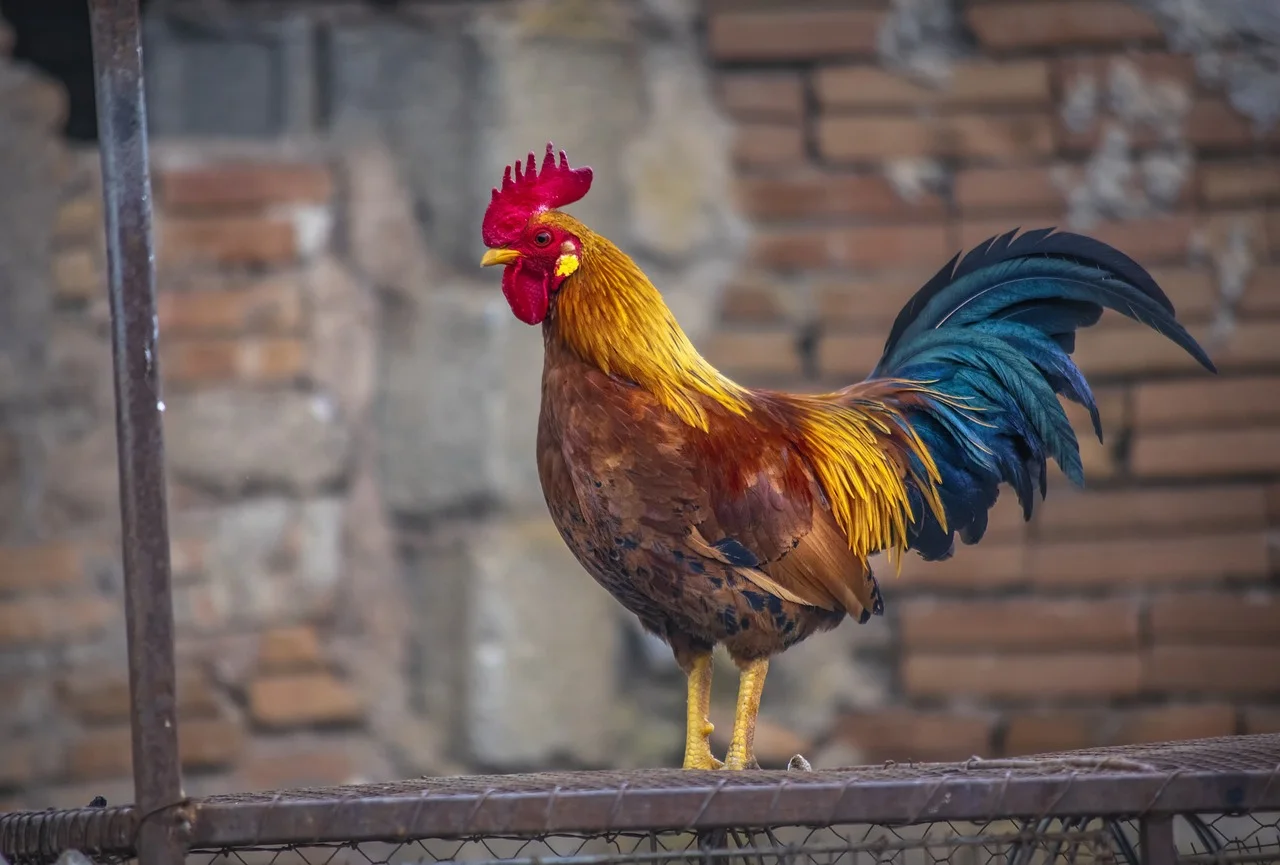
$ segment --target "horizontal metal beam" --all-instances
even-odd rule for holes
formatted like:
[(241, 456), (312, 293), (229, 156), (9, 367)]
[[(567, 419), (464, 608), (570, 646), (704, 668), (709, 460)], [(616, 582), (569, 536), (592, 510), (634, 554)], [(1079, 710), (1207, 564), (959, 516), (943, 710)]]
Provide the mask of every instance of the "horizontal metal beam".
[[(394, 783), (207, 797), (189, 802), (190, 849), (469, 837), (696, 830), (854, 824), (897, 824), (1079, 816), (1133, 818), (1193, 813), (1280, 812), (1280, 735), (1261, 735), (956, 764), (909, 764), (809, 772), (689, 772), (681, 770), (558, 773), (423, 779)], [(77, 837), (85, 850), (119, 843), (121, 827), (132, 823), (132, 809), (111, 809), (111, 819), (83, 811), (0, 816), (0, 852), (19, 862), (40, 839)]]

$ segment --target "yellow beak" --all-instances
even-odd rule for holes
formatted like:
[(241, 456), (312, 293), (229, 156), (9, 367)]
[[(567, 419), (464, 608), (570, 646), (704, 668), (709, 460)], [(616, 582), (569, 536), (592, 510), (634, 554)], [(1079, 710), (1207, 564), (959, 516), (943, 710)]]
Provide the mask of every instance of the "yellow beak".
[(482, 258), (480, 263), (482, 267), (487, 267), (497, 265), (503, 265), (511, 263), (520, 257), (520, 254), (517, 250), (502, 248), (496, 249), (489, 249)]

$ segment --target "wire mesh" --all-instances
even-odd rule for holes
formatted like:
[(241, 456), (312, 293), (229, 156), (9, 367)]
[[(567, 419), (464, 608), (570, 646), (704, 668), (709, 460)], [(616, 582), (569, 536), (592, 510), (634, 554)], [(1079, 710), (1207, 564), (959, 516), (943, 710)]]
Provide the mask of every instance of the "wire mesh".
[[(255, 845), (189, 851), (187, 865), (430, 865), (463, 861), (472, 865), (700, 865), (870, 865), (1077, 865), (1140, 865), (1143, 861), (1137, 820), (1128, 818), (1081, 817), (1032, 821), (943, 821), (904, 826), (858, 824), (829, 827), (779, 827), (764, 830), (742, 829), (660, 832), (557, 833), (534, 836), (487, 835), (460, 839), (423, 839), (400, 842), (337, 842), (301, 845)], [(1280, 863), (1280, 811), (1260, 814), (1183, 815), (1174, 820), (1178, 864)], [(133, 865), (131, 852), (99, 854), (89, 854), (98, 865)], [(16, 858), (11, 865), (26, 865), (26, 860)]]
[(192, 865), (393, 865), (459, 861), (594, 865), (731, 861), (764, 865), (830, 865), (868, 861), (925, 865), (952, 861), (972, 865), (1032, 865), (1082, 861), (1138, 864), (1143, 837), (1151, 839), (1153, 865), (1187, 862), (1280, 862), (1280, 734), (1064, 753), (1017, 760), (973, 760), (957, 764), (896, 764), (810, 772), (589, 772), (420, 779), (383, 784), (246, 793), (182, 800), (143, 814), (132, 805), (0, 815), (0, 851), (12, 865), (46, 865), (67, 850), (82, 850), (105, 865), (132, 860), (143, 825), (161, 825), (181, 836)]

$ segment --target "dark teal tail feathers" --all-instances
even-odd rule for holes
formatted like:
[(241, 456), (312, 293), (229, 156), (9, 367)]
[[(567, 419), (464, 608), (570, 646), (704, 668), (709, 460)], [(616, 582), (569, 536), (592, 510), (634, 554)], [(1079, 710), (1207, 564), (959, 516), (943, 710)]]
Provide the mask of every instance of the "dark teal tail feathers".
[(1016, 230), (984, 242), (961, 259), (958, 254), (908, 302), (896, 319), (872, 377), (889, 377), (928, 382), (962, 408), (936, 401), (910, 411), (910, 421), (932, 453), (942, 476), (940, 494), (948, 522), (945, 531), (916, 489), (912, 490), (913, 521), (910, 546), (929, 561), (950, 557), (956, 533), (967, 544), (982, 538), (1002, 481), (1012, 486), (1027, 518), (1031, 515), (1036, 485), (1045, 495), (1047, 458), (1052, 457), (1075, 484), (1084, 484), (1077, 439), (1058, 399), (1059, 394), (1089, 409), (1096, 435), (1102, 437), (1098, 408), (1088, 383), (1071, 358), (1077, 329), (1094, 325), (1107, 307), (1165, 334), (1210, 371), (1217, 372), (1206, 353), (1176, 319), (1173, 305), (1148, 273), (1129, 257), (1098, 240), (1049, 228), (1027, 232), (1015, 238)]

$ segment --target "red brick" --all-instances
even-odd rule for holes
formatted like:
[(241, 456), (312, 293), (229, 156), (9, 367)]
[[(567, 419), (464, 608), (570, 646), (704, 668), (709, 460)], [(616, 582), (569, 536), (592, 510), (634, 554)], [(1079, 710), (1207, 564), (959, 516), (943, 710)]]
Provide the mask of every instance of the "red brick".
[(1100, 491), (1052, 490), (1044, 503), (1037, 506), (1035, 531), (1038, 538), (1166, 535), (1220, 529), (1261, 529), (1266, 525), (1267, 503), (1264, 489), (1259, 486), (1216, 486), (1208, 486)]
[(922, 261), (946, 262), (950, 247), (946, 225), (940, 224), (896, 226), (867, 226), (840, 228), (777, 229), (758, 232), (754, 239), (753, 260), (759, 265), (784, 269), (821, 269), (827, 267), (892, 268)]
[(287, 219), (269, 216), (167, 217), (158, 221), (157, 241), (158, 267), (165, 269), (184, 265), (280, 265), (294, 262), (298, 253), (297, 238), (293, 223)]
[(782, 323), (787, 317), (787, 307), (779, 298), (780, 288), (776, 286), (744, 283), (734, 283), (725, 288), (719, 311), (721, 319), (724, 323), (731, 325), (757, 325)]
[[(1134, 377), (1147, 374), (1194, 374), (1199, 367), (1195, 360), (1181, 348), (1164, 336), (1130, 320), (1111, 327), (1091, 328), (1078, 332), (1076, 350), (1073, 357), (1077, 365), (1090, 381), (1116, 377)], [(1114, 315), (1109, 311), (1105, 315)]]
[(964, 215), (981, 213), (1014, 212), (1030, 213), (1043, 212), (1047, 214), (1060, 212), (1065, 206), (1064, 196), (1053, 181), (1051, 169), (1044, 167), (1017, 167), (1013, 168), (978, 168), (962, 169), (955, 174), (953, 192), (956, 204)]
[(10, 123), (37, 126), (43, 131), (59, 134), (66, 121), (69, 103), (66, 88), (59, 82), (50, 76), (26, 73), (13, 76), (6, 88), (6, 110)]
[[(88, 668), (63, 677), (56, 685), (60, 703), (73, 717), (87, 723), (121, 722), (129, 720), (131, 705), (129, 684), (126, 671), (107, 668)], [(183, 719), (209, 717), (219, 714), (220, 702), (207, 675), (199, 668), (186, 668), (179, 671), (176, 682), (177, 712)]]
[(850, 382), (866, 376), (872, 370), (882, 354), (885, 336), (872, 334), (829, 334), (821, 337), (818, 343), (817, 362), (820, 373), (826, 379)]
[(973, 5), (966, 10), (968, 23), (982, 46), (992, 50), (1026, 49), (1089, 45), (1111, 45), (1134, 41), (1162, 40), (1164, 35), (1156, 21), (1148, 14), (1121, 0), (1073, 0), (1069, 2), (1043, 2), (1038, 0)]
[(1139, 50), (1129, 50), (1116, 53), (1094, 54), (1080, 54), (1062, 57), (1055, 61), (1053, 75), (1058, 92), (1066, 92), (1084, 76), (1090, 77), (1103, 90), (1114, 73), (1123, 64), (1135, 68), (1144, 81), (1151, 83), (1170, 80), (1194, 86), (1197, 80), (1194, 58), (1188, 54), (1176, 54), (1165, 51)]
[(1267, 254), (1266, 211), (1259, 207), (1249, 209), (1227, 208), (1211, 211), (1200, 220), (1200, 227), (1202, 248), (1210, 255), (1221, 255), (1233, 248), (1236, 243), (1242, 241), (1248, 251), (1252, 252), (1256, 260), (1266, 260)]
[(805, 160), (806, 154), (803, 128), (795, 124), (759, 123), (739, 124), (735, 132), (734, 153), (736, 163), (748, 167), (765, 167), (801, 163)]
[(1210, 205), (1252, 203), (1280, 199), (1280, 159), (1271, 158), (1201, 164), (1197, 171), (1199, 191), (1202, 200)]
[(289, 279), (275, 278), (246, 286), (217, 291), (161, 292), (156, 300), (162, 334), (196, 334), (260, 332), (277, 333), (294, 331), (300, 326), (302, 317), (302, 298), (299, 286)]
[(737, 119), (797, 121), (804, 116), (804, 80), (798, 72), (779, 71), (775, 72), (735, 72), (722, 74), (719, 82), (720, 100), (729, 115)]
[(56, 252), (52, 266), (52, 278), (54, 291), (59, 299), (71, 301), (88, 301), (102, 296), (105, 291), (105, 275), (103, 267), (94, 251), (86, 246), (77, 246)]
[(757, 231), (752, 238), (751, 263), (763, 267), (784, 270), (800, 270), (821, 269), (832, 265), (839, 250), (833, 249), (832, 232), (826, 229), (795, 228)]
[(94, 191), (84, 193), (61, 203), (55, 219), (54, 230), (55, 237), (60, 241), (78, 243), (94, 241), (104, 230), (102, 207), (103, 202), (101, 194)]
[(1280, 482), (1271, 482), (1266, 485), (1267, 512), (1271, 523), (1276, 524), (1280, 523)]
[[(1250, 121), (1219, 97), (1198, 97), (1192, 101), (1183, 123), (1183, 136), (1188, 143), (1202, 152), (1221, 153), (1227, 154), (1254, 146), (1259, 141)], [(1111, 118), (1105, 118), (1082, 129), (1070, 129), (1060, 117), (1057, 137), (1062, 148), (1069, 153), (1082, 153), (1095, 149), (1101, 142)], [(1160, 131), (1148, 125), (1127, 129), (1129, 143), (1134, 148), (1142, 150), (1157, 146), (1160, 142)], [(1196, 186), (1193, 181), (1184, 186), (1183, 195), (1189, 190), (1194, 194)]]
[(1121, 712), (1073, 711), (1038, 712), (1014, 715), (1010, 718), (1005, 736), (1004, 753), (1010, 756), (1050, 753), (1081, 749), (1205, 738), (1234, 734), (1237, 726), (1237, 713), (1233, 706), (1221, 704), (1177, 705)]
[(1280, 708), (1270, 707), (1246, 708), (1243, 714), (1243, 732), (1247, 734), (1272, 733), (1280, 733)]
[(280, 382), (293, 380), (304, 371), (307, 354), (306, 345), (302, 340), (293, 338), (196, 338), (192, 339), (170, 339), (161, 343), (161, 363), (164, 378), (171, 383), (208, 383), (234, 380), (264, 382)]
[(1019, 540), (1027, 534), (1028, 526), (1021, 507), (1011, 489), (1005, 488), (1000, 491), (997, 501), (988, 512), (988, 527), (982, 543)]
[(1254, 146), (1260, 139), (1275, 141), (1276, 131), (1260, 136), (1255, 130), (1251, 120), (1236, 110), (1222, 97), (1198, 97), (1192, 104), (1184, 124), (1184, 134), (1188, 142), (1199, 149), (1213, 151), (1229, 151)]
[(908, 202), (883, 175), (808, 171), (789, 175), (745, 177), (738, 182), (738, 194), (746, 214), (761, 220), (779, 220), (853, 216), (884, 218), (892, 217), (937, 219), (945, 216), (945, 205), (938, 195), (928, 194), (916, 202)]
[(1054, 151), (1054, 124), (1050, 115), (1035, 112), (1000, 114), (960, 114), (940, 116), (926, 120), (897, 116), (858, 115), (854, 116), (826, 115), (819, 119), (817, 129), (818, 150), (824, 158), (836, 162), (873, 162), (896, 158), (933, 156), (952, 158), (995, 159), (1014, 161), (1046, 156)]
[(1184, 593), (1161, 595), (1152, 600), (1149, 614), (1151, 638), (1158, 644), (1175, 645), (1215, 644), (1220, 645), (1280, 645), (1280, 597), (1266, 594), (1227, 595), (1221, 592), (1207, 593)]
[(720, 12), (711, 15), (708, 24), (708, 39), (711, 55), (718, 60), (809, 60), (848, 54), (871, 54), (874, 50), (882, 13), (872, 10), (799, 10)]
[(891, 323), (911, 297), (932, 277), (932, 271), (910, 270), (901, 272), (881, 273), (866, 277), (819, 280), (813, 284), (819, 320), (827, 327), (849, 328), (868, 332), (879, 337), (881, 349)]
[(1096, 747), (1101, 736), (1099, 728), (1106, 718), (1098, 713), (1057, 710), (1052, 712), (1034, 712), (1013, 714), (1008, 720), (1003, 739), (1002, 754), (1009, 756), (1035, 755)]
[(1137, 429), (1238, 427), (1280, 421), (1280, 375), (1227, 378), (1152, 381), (1138, 384), (1134, 390), (1134, 425)]
[[(1273, 315), (1280, 312), (1280, 290), (1276, 290), (1280, 283), (1280, 265), (1264, 265), (1256, 268), (1251, 275), (1244, 293), (1239, 302), (1238, 311), (1241, 315)], [(1269, 217), (1270, 221), (1275, 223), (1275, 231), (1269, 229), (1269, 233), (1280, 239), (1280, 219)], [(1272, 241), (1273, 256), (1280, 251), (1280, 242)]]
[(126, 724), (109, 728), (91, 730), (83, 733), (69, 746), (67, 761), (69, 778), (74, 781), (85, 781), (127, 776), (132, 772), (132, 743), (130, 727)]
[(301, 670), (314, 670), (323, 666), (324, 657), (319, 638), (313, 626), (299, 626), (275, 628), (262, 634), (258, 648), (257, 669), (266, 672), (295, 672)]
[(98, 636), (116, 611), (116, 605), (104, 598), (85, 596), (68, 597), (37, 597), (0, 603), (0, 647), (13, 647), (25, 645), (47, 645), (64, 642), (86, 642)]
[(902, 605), (900, 641), (908, 651), (939, 649), (998, 650), (1105, 649), (1137, 647), (1139, 635), (1139, 610), (1134, 602), (1127, 600), (1029, 599), (978, 601), (945, 601), (922, 599), (908, 601)]
[(189, 771), (210, 770), (234, 765), (243, 752), (246, 741), (245, 731), (240, 723), (228, 717), (183, 720), (179, 727), (179, 754), (182, 768)]
[[(0, 739), (0, 789), (20, 789), (30, 787), (57, 772), (62, 750), (59, 743), (45, 732), (38, 732), (29, 736), (7, 736)], [(0, 807), (0, 814), (4, 814), (4, 809)]]
[(1280, 694), (1280, 647), (1158, 646), (1143, 654), (1143, 686), (1146, 691), (1179, 694), (1259, 695)]
[[(1026, 549), (1021, 543), (997, 543), (985, 541), (976, 545), (964, 545), (958, 542), (956, 551), (950, 559), (938, 562), (925, 561), (914, 553), (909, 553), (903, 560), (901, 582), (903, 589), (981, 589), (1006, 586), (1026, 582)], [(886, 561), (878, 564), (877, 571), (883, 578), (892, 576), (894, 572), (891, 564)]]
[(84, 566), (81, 549), (73, 543), (63, 541), (31, 546), (0, 547), (0, 594), (22, 592), (45, 589), (59, 589), (78, 586), (84, 583)]
[(367, 735), (346, 734), (302, 735), (293, 733), (281, 736), (257, 737), (251, 742), (240, 769), (243, 787), (253, 790), (293, 789), (308, 786), (323, 786), (352, 783), (354, 779), (367, 774), (380, 758)]
[(227, 208), (260, 208), (278, 204), (325, 203), (333, 196), (333, 178), (328, 168), (318, 164), (250, 162), (229, 162), (225, 163), (181, 168), (161, 168), (157, 173), (157, 191), (160, 205), (170, 210), (207, 210)]
[(249, 691), (250, 714), (256, 723), (269, 728), (292, 727), (319, 724), (348, 724), (360, 721), (364, 716), (363, 700), (348, 684), (327, 673), (315, 672), (311, 673), (277, 674), (259, 677), (250, 684)]
[[(1205, 375), (1200, 365), (1174, 343), (1150, 329), (1131, 324), (1127, 327), (1092, 328), (1079, 333), (1075, 358), (1078, 365), (1089, 377), (1163, 373)], [(1229, 329), (1224, 340), (1216, 336), (1204, 325), (1189, 325), (1188, 330), (1200, 343), (1221, 372), (1247, 372), (1280, 364), (1280, 321), (1241, 318)]]
[(886, 708), (853, 713), (838, 718), (832, 736), (855, 747), (866, 763), (876, 763), (888, 760), (928, 762), (965, 760), (974, 755), (983, 756), (989, 755), (996, 717), (988, 714), (920, 711), (904, 708)]
[[(1192, 239), (1197, 230), (1196, 220), (1189, 212), (1151, 218), (1103, 222), (1080, 232), (1114, 246), (1144, 266), (1150, 266), (1159, 263), (1182, 263), (1186, 260)], [(967, 249), (994, 235), (1002, 234), (1018, 226), (1016, 222), (1008, 219), (967, 220), (961, 224), (961, 243)], [(1032, 224), (1024, 223), (1021, 228), (1032, 229)]]
[(1212, 704), (1204, 705), (1165, 706), (1126, 713), (1118, 730), (1110, 736), (1106, 744), (1123, 745), (1178, 741), (1234, 735), (1238, 727), (1238, 712), (1231, 705)]
[(1253, 478), (1258, 475), (1280, 472), (1280, 426), (1254, 428), (1138, 434), (1133, 442), (1129, 468), (1137, 477), (1164, 478), (1223, 477)]
[[(1218, 290), (1213, 274), (1206, 269), (1176, 266), (1150, 267), (1149, 272), (1174, 305), (1178, 320), (1184, 323), (1209, 319), (1216, 310), (1218, 303)], [(1108, 314), (1099, 324), (1103, 326), (1114, 324), (1126, 325), (1132, 321), (1118, 314)]]
[(800, 374), (802, 368), (797, 335), (790, 330), (775, 328), (766, 330), (730, 330), (720, 329), (710, 336), (706, 350), (707, 359), (715, 366), (728, 374), (747, 376), (794, 376)]
[[(1183, 138), (1199, 151), (1225, 155), (1257, 145), (1260, 138), (1253, 130), (1252, 123), (1220, 97), (1202, 96), (1192, 101), (1183, 124)], [(1101, 141), (1108, 123), (1093, 123), (1084, 129), (1070, 129), (1062, 122), (1059, 126), (1059, 144), (1068, 152), (1092, 151)], [(1128, 130), (1129, 145), (1140, 150), (1157, 146), (1160, 141), (1160, 133), (1148, 125)], [(1184, 189), (1194, 189), (1194, 183), (1189, 183)], [(1271, 136), (1262, 136), (1263, 141)]]
[(1051, 100), (1049, 66), (1045, 60), (1025, 60), (1006, 63), (964, 62), (956, 65), (947, 81), (936, 87), (927, 86), (874, 65), (830, 67), (820, 70), (815, 79), (815, 92), (822, 107), (852, 109), (941, 107), (946, 106), (1024, 106), (1047, 105)]
[(1264, 532), (1237, 532), (1210, 535), (1139, 539), (1100, 539), (1038, 543), (1031, 547), (1028, 556), (1028, 569), (1035, 585), (1059, 588), (1078, 586), (1168, 585), (1192, 582), (1210, 582), (1224, 577), (1265, 578), (1270, 569), (1268, 541)]
[(1137, 693), (1141, 688), (1142, 664), (1137, 654), (1122, 652), (1111, 653), (1064, 652), (1045, 655), (943, 654), (910, 654), (903, 659), (902, 672), (905, 693), (913, 698), (952, 697), (1010, 699), (1121, 697)]
[[(131, 775), (132, 769), (132, 740), (130, 727), (126, 724), (86, 731), (71, 746), (68, 753), (68, 774), (73, 781), (101, 780)], [(179, 729), (179, 758), (185, 770), (208, 770), (232, 765), (242, 751), (246, 740), (241, 725), (230, 718), (202, 718), (180, 722)]]

